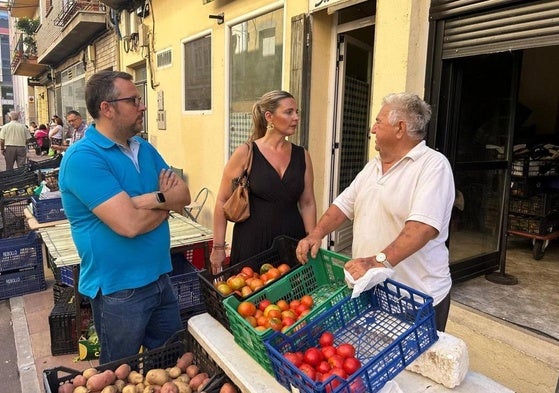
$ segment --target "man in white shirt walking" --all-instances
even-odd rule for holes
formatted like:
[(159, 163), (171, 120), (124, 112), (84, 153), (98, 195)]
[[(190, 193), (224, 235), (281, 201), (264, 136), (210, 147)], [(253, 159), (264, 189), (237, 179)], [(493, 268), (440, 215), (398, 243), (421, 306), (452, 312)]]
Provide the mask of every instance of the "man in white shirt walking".
[(0, 132), (0, 149), (5, 158), (6, 164), (6, 170), (10, 170), (14, 168), (14, 163), (17, 162), (18, 169), (26, 164), (27, 158), (27, 142), (30, 138), (30, 134), (25, 125), (19, 122), (20, 113), (16, 111), (9, 112), (9, 116), (11, 121), (3, 126)]

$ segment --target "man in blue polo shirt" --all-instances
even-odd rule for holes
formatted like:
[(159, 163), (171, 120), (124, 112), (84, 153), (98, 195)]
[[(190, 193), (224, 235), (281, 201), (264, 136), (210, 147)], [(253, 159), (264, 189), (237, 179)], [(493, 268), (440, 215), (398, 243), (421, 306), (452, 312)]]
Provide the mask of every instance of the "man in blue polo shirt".
[(71, 226), (71, 233), (81, 259), (79, 291), (90, 299), (95, 325), (101, 344), (100, 363), (105, 363), (138, 353), (141, 346), (152, 348), (160, 346), (175, 332), (182, 329), (178, 304), (167, 273), (172, 270), (170, 258), (170, 234), (167, 220), (170, 210), (179, 211), (190, 202), (190, 193), (184, 181), (176, 176), (153, 146), (136, 135), (142, 130), (145, 108), (129, 73), (103, 70), (92, 76), (87, 83), (85, 96), (88, 111), (95, 121), (87, 130), (87, 138), (69, 147), (61, 163), (59, 181), (63, 205)]

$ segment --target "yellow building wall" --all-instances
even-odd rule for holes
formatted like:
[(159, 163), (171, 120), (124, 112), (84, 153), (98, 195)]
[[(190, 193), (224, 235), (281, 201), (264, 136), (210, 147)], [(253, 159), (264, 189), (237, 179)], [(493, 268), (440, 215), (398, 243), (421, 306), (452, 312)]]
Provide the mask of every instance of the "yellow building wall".
[[(229, 24), (257, 16), (261, 11), (284, 6), (283, 73), (283, 89), (289, 89), (291, 37), (291, 17), (308, 12), (308, 1), (285, 1), (255, 0), (215, 1), (205, 5), (200, 1), (178, 2), (174, 0), (157, 0), (152, 2), (153, 12), (143, 20), (149, 29), (153, 73), (148, 72), (147, 104), (149, 140), (158, 149), (169, 164), (183, 170), (193, 198), (201, 187), (209, 187), (210, 194), (199, 220), (204, 226), (212, 227), (213, 208), (223, 168), (227, 158), (227, 138), (226, 119), (228, 71), (226, 44)], [(371, 125), (380, 107), (380, 99), (389, 92), (409, 90), (423, 96), (426, 56), (429, 0), (378, 0), (375, 31)], [(332, 130), (332, 117), (334, 103), (335, 53), (334, 15), (322, 10), (312, 14), (312, 54), (309, 141), (309, 149), (313, 162), (315, 177), (315, 191), (319, 215), (328, 207), (327, 203), (330, 178), (330, 150)], [(182, 111), (183, 89), (183, 64), (182, 41), (210, 32), (212, 37), (212, 110), (201, 114), (189, 114)], [(120, 48), (121, 69), (131, 72), (133, 66), (147, 61), (147, 48), (138, 48), (125, 51), (121, 43)], [(166, 130), (157, 130), (157, 94), (160, 90), (164, 95), (166, 118)], [(172, 48), (172, 66), (156, 69), (155, 52)], [(224, 13), (225, 24), (220, 24), (207, 16)], [(151, 16), (155, 16), (155, 27)], [(372, 143), (370, 151), (375, 152)]]

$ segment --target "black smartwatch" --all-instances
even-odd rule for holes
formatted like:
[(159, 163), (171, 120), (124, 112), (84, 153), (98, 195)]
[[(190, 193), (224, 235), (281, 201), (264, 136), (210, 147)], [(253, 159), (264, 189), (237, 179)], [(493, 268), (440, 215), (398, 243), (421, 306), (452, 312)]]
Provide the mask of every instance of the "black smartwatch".
[(165, 203), (166, 200), (164, 194), (161, 192), (156, 192), (156, 199), (158, 203)]

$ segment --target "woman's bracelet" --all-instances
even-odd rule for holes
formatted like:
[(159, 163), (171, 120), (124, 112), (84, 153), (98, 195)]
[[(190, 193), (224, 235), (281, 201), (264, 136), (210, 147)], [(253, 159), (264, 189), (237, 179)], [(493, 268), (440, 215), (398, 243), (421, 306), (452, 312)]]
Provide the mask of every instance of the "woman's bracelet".
[(226, 243), (220, 244), (214, 243), (212, 247), (215, 250), (225, 250), (227, 248), (228, 244)]

